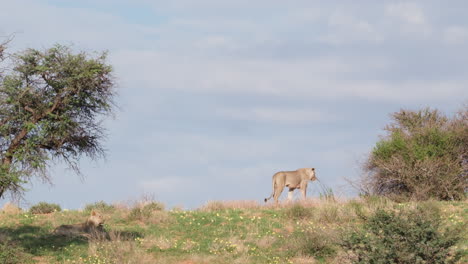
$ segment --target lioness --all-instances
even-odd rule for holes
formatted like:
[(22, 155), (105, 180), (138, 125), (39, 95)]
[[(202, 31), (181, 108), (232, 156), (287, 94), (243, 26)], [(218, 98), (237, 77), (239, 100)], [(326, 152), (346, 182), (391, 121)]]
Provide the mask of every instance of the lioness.
[(93, 210), (90, 216), (85, 222), (86, 223), (67, 225), (62, 225), (56, 228), (53, 232), (54, 234), (58, 235), (71, 236), (75, 236), (91, 234), (98, 232), (103, 232), (103, 226), (104, 221), (102, 217)]
[(275, 203), (278, 204), (278, 199), (282, 192), (285, 186), (289, 188), (288, 196), (288, 200), (292, 200), (293, 194), (294, 189), (300, 189), (305, 200), (306, 195), (308, 180), (313, 181), (317, 180), (315, 173), (315, 168), (302, 168), (295, 171), (284, 171), (278, 172), (272, 176), (273, 188), (273, 192), (269, 198), (265, 198), (265, 203), (274, 196)]

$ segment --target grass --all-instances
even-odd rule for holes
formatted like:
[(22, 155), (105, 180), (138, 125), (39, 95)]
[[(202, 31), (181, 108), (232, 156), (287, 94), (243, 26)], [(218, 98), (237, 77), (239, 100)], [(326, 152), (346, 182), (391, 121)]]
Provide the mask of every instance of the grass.
[(462, 256), (456, 263), (467, 263), (468, 235), (462, 227), (468, 220), (468, 202), (447, 202), (433, 201), (414, 203), (395, 203), (383, 198), (372, 197), (345, 201), (337, 201), (333, 199), (315, 199), (293, 203), (284, 203), (277, 207), (270, 204), (265, 205), (250, 201), (210, 202), (197, 210), (164, 210), (162, 205), (149, 203), (132, 206), (108, 206), (100, 202), (91, 206), (104, 216), (107, 235), (99, 237), (70, 237), (56, 236), (52, 232), (58, 225), (84, 222), (90, 210), (53, 212), (49, 214), (34, 214), (10, 208), (0, 213), (0, 248), (10, 261), (3, 261), (0, 253), (0, 263), (165, 263), (169, 264), (268, 263), (353, 263), (353, 255), (341, 246), (344, 235), (359, 229), (379, 210), (391, 212), (410, 211), (417, 208), (431, 214), (440, 215), (443, 220), (440, 228), (458, 230), (462, 238), (448, 250)]

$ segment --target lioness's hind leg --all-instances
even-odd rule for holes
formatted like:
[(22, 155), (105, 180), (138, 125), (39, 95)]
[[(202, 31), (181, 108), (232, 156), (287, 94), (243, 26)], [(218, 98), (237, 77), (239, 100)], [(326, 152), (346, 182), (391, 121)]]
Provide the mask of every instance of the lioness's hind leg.
[(276, 204), (278, 204), (278, 200), (283, 190), (282, 186), (281, 188), (276, 187), (278, 188), (275, 188), (274, 195), (274, 199)]
[(296, 188), (289, 188), (288, 195), (288, 201), (292, 201), (293, 199), (293, 193), (295, 189)]

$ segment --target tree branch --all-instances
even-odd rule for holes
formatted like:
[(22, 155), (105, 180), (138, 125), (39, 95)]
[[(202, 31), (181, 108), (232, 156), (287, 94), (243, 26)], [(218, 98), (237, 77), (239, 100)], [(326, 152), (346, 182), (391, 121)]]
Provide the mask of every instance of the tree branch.
[(30, 112), (34, 115), (35, 114), (35, 110), (34, 110), (30, 107), (29, 106), (25, 106), (24, 109)]

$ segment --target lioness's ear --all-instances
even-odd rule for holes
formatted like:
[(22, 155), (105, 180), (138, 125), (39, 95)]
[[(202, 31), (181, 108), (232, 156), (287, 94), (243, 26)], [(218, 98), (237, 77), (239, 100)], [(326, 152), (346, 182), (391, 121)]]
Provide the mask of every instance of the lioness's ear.
[(97, 213), (93, 210), (91, 213), (92, 216), (95, 216), (96, 214)]
[(315, 168), (311, 168), (312, 171), (315, 171)]

